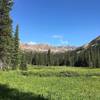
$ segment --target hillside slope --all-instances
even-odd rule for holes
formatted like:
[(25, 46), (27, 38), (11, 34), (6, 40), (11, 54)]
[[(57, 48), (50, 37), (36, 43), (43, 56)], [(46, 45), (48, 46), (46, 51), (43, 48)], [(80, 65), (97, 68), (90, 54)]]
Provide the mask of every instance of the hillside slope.
[(89, 43), (77, 48), (75, 51), (78, 53), (83, 51), (86, 50), (90, 49), (91, 48), (99, 48), (100, 46), (100, 36), (97, 37), (90, 42)]

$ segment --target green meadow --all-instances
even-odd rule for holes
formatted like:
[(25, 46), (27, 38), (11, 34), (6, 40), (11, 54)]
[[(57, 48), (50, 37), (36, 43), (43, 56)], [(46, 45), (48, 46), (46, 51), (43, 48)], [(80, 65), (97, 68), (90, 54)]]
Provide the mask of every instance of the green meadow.
[(15, 71), (10, 70), (8, 71), (0, 71), (0, 100), (100, 100), (100, 69), (85, 68), (71, 67), (56, 67), (34, 66), (33, 67), (29, 66), (28, 69), (28, 71), (15, 70)]

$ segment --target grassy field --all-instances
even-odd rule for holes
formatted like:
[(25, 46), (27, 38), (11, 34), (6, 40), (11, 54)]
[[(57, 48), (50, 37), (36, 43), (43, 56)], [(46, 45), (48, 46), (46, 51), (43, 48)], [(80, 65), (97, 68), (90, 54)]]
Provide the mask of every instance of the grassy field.
[(18, 71), (20, 70), (14, 71), (0, 71), (0, 100), (100, 100), (100, 69), (79, 68), (71, 67), (38, 67), (34, 66), (36, 67), (29, 67), (28, 71)]

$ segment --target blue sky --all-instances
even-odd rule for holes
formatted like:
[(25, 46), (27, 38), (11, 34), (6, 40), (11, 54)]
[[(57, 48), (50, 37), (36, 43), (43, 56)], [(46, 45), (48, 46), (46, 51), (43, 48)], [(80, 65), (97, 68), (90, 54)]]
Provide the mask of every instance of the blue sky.
[(54, 45), (72, 45), (79, 46), (89, 42), (91, 40), (100, 35), (100, 0), (15, 0), (15, 3), (12, 10), (11, 15), (13, 19), (13, 24), (15, 29), (16, 24), (19, 24), (20, 28), (20, 39), (22, 42), (36, 43), (46, 43)]

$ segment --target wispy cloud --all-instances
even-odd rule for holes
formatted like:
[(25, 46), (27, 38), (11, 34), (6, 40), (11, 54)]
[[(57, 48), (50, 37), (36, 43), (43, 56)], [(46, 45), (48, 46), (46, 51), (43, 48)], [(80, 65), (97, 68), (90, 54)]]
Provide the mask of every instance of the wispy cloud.
[(27, 44), (32, 45), (38, 44), (36, 43), (38, 42), (29, 41), (31, 42), (27, 42)]
[(61, 44), (63, 44), (68, 45), (68, 41), (66, 40), (60, 40)]
[(53, 35), (52, 38), (56, 39), (61, 43), (59, 44), (68, 45), (68, 41), (61, 35)]

